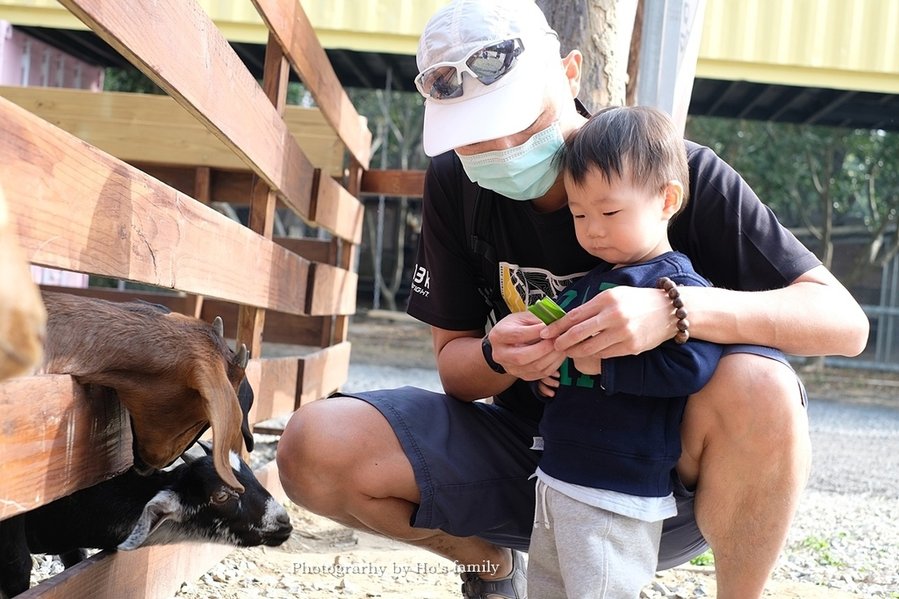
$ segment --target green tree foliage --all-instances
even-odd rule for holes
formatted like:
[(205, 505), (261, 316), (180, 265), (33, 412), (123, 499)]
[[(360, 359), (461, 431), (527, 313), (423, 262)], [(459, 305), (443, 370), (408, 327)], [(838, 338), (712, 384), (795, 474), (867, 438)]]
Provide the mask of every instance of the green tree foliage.
[(110, 67), (105, 69), (104, 78), (104, 91), (126, 92), (154, 94), (164, 94), (165, 92), (139, 70), (135, 68), (124, 68)]
[(860, 277), (866, 267), (879, 267), (898, 253), (896, 226), (899, 209), (899, 170), (893, 166), (899, 153), (899, 135), (882, 131), (830, 128), (801, 125), (701, 117), (692, 117), (687, 123), (687, 137), (711, 147), (746, 179), (760, 197), (787, 226), (805, 228), (820, 244), (815, 250), (829, 267), (833, 251), (833, 235), (836, 228), (855, 232), (866, 237), (868, 248), (851, 274)]

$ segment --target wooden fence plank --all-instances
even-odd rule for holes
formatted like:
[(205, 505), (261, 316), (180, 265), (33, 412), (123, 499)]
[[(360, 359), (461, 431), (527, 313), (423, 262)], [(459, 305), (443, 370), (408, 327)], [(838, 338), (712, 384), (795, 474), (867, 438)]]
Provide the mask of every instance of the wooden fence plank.
[(400, 196), (419, 197), (423, 195), (425, 171), (407, 171), (386, 169), (388, 170), (372, 170), (366, 171), (362, 174), (361, 191), (362, 195), (377, 195)]
[[(271, 310), (267, 312), (264, 340), (267, 343), (288, 344), (296, 346), (307, 346), (310, 350), (321, 347), (322, 332), (327, 316), (306, 316), (289, 314)], [(173, 311), (189, 315), (195, 315), (196, 303), (195, 297), (176, 293), (127, 290), (100, 287), (82, 288), (61, 287), (42, 285), (41, 290), (93, 297), (118, 302), (131, 301), (138, 299), (162, 305)], [(236, 338), (236, 325), (238, 318), (238, 306), (230, 302), (206, 298), (201, 304), (199, 318), (211, 323), (217, 315), (223, 318), (225, 338), (232, 339)]]
[(248, 380), (256, 391), (256, 400), (250, 414), (249, 421), (253, 424), (289, 414), (302, 404), (323, 398), (338, 390), (348, 377), (350, 352), (350, 342), (344, 342), (305, 355), (298, 359), (294, 357), (275, 359), (251, 360), (247, 370)]
[[(249, 204), (255, 175), (246, 171), (233, 171), (216, 169), (211, 172), (210, 191), (210, 196), (213, 201), (230, 203), (243, 206)], [(194, 188), (194, 169), (190, 167), (155, 164), (137, 161), (130, 164), (173, 188), (190, 196)]]
[(289, 60), (309, 90), (328, 121), (337, 132), (354, 159), (365, 168), (369, 167), (370, 157), (371, 134), (367, 127), (365, 119), (358, 114), (342, 87), (320, 43), (310, 22), (298, 0), (253, 0), (254, 5), (271, 32), (278, 40)]
[(309, 238), (275, 237), (272, 239), (283, 247), (313, 262), (320, 262), (334, 265), (336, 263), (332, 255), (334, 241)]
[[(330, 315), (350, 315), (355, 313), (356, 303), (356, 291), (358, 284), (358, 274), (343, 269), (320, 263), (313, 263), (310, 268), (309, 287), (306, 294), (307, 304), (304, 314), (315, 316)], [(340, 303), (334, 303), (341, 299)]]
[(255, 391), (255, 400), (249, 416), (249, 422), (253, 424), (291, 413), (295, 408), (296, 403), (299, 366), (299, 360), (295, 357), (277, 359), (251, 360), (246, 371), (248, 381)]
[[(294, 314), (304, 314), (310, 263), (270, 241), (129, 166), (89, 146), (0, 97), (0, 116), (6, 132), (0, 139), (0, 178), (19, 229), (20, 241), (31, 263), (142, 282)], [(355, 295), (356, 274), (344, 270), (338, 277), (344, 279), (341, 291)], [(335, 310), (350, 303), (347, 298), (331, 298)], [(79, 199), (78, 210), (72, 210), (72, 197)]]
[[(284, 122), (232, 48), (195, 0), (131, 0), (127, 10), (105, 0), (59, 0), (64, 5), (103, 39), (142, 71), (213, 132), (261, 177), (299, 214), (308, 218), (313, 167), (291, 136)], [(166, 35), (146, 35), (147, 23)]]
[[(246, 163), (200, 122), (169, 96), (133, 93), (107, 92), (100, 93), (71, 89), (0, 86), (0, 95), (83, 140), (126, 162), (207, 167), (248, 171)], [(284, 118), (291, 134), (311, 163), (331, 176), (342, 177), (345, 147), (318, 109), (287, 105)]]
[[(263, 336), (263, 355), (267, 343), (287, 344), (297, 346), (307, 346), (311, 348), (317, 348), (321, 346), (320, 340), (324, 317), (320, 316), (299, 316), (270, 310), (266, 311), (266, 324)], [(238, 306), (232, 303), (206, 299), (202, 309), (201, 318), (209, 323), (217, 316), (221, 316), (224, 321), (226, 338), (236, 338), (236, 325), (238, 317)]]
[(347, 342), (342, 342), (315, 353), (305, 356), (300, 363), (299, 384), (300, 390), (297, 406), (325, 397), (337, 390), (348, 378), (351, 344)]
[[(138, 94), (106, 93), (101, 96), (79, 90), (45, 90), (29, 93), (30, 88), (0, 88), (0, 94), (51, 122), (121, 159), (128, 162), (203, 165), (221, 168), (240, 168), (245, 165), (214, 136), (169, 97)], [(361, 204), (331, 179), (327, 179), (315, 215), (307, 205), (303, 215), (340, 237), (356, 243), (361, 240)], [(342, 161), (335, 154), (343, 149), (329, 128), (330, 138), (319, 133), (301, 145), (312, 148), (331, 167), (326, 172), (333, 176), (342, 175)], [(316, 118), (312, 119), (305, 113), (310, 110), (289, 107), (285, 118), (295, 136), (302, 142), (305, 131), (314, 126), (321, 131), (322, 114), (314, 110)], [(184, 187), (175, 186), (191, 195)]]
[(97, 393), (87, 398), (82, 387), (66, 375), (45, 375), (12, 379), (0, 384), (0, 412), (3, 416), (3, 433), (0, 437), (0, 453), (3, 457), (3, 474), (0, 478), (0, 519), (29, 510), (124, 471), (130, 466), (132, 451), (131, 433), (126, 411), (114, 395)]
[(74, 597), (89, 597), (93, 599), (120, 599), (124, 597), (139, 597), (143, 599), (159, 599), (168, 598), (175, 594), (185, 580), (193, 580), (209, 570), (234, 550), (232, 546), (207, 544), (180, 544), (145, 547), (132, 551), (111, 552), (107, 551), (101, 552), (19, 595), (16, 599), (70, 599)]
[(362, 203), (334, 180), (328, 177), (322, 177), (319, 182), (317, 193), (314, 204), (313, 220), (328, 231), (341, 231), (341, 238), (355, 244), (361, 243), (364, 211), (364, 207)]
[[(332, 179), (322, 177), (317, 187), (314, 206), (315, 224), (329, 231), (340, 230), (338, 238), (358, 245), (361, 241), (364, 211), (364, 206), (354, 195)], [(218, 170), (212, 173), (210, 194), (216, 201), (225, 202), (240, 206), (249, 205), (252, 192), (252, 181), (250, 175), (244, 173)], [(194, 187), (194, 174), (192, 169), (136, 162), (136, 166), (174, 188), (190, 196)], [(383, 183), (387, 188), (383, 190), (376, 188), (366, 191), (368, 195), (383, 193), (390, 196), (397, 186), (385, 179)], [(422, 190), (415, 191), (414, 182), (407, 183), (401, 182), (402, 190), (411, 193), (413, 198), (415, 193), (421, 196)], [(381, 185), (383, 181), (376, 181), (374, 185)], [(423, 172), (419, 182), (423, 183)]]

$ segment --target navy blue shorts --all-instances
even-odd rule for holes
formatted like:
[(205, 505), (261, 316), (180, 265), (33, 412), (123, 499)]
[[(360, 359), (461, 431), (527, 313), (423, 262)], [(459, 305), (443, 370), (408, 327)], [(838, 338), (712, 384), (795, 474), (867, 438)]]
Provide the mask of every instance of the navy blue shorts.
[[(519, 417), (507, 409), (484, 402), (463, 402), (441, 394), (412, 387), (346, 394), (370, 403), (389, 421), (412, 466), (422, 499), (410, 522), (413, 527), (442, 530), (454, 536), (477, 536), (501, 546), (527, 551), (533, 523), (535, 505), (534, 474), (540, 453), (530, 448), (537, 433), (537, 423)], [(664, 522), (658, 569), (666, 569), (686, 562), (709, 548), (695, 521), (693, 493), (676, 480), (674, 493), (677, 501), (678, 515)], [(747, 353), (762, 355), (789, 365), (781, 352), (766, 347), (735, 345), (726, 347), (724, 354)], [(804, 390), (799, 382), (803, 404), (807, 402)]]

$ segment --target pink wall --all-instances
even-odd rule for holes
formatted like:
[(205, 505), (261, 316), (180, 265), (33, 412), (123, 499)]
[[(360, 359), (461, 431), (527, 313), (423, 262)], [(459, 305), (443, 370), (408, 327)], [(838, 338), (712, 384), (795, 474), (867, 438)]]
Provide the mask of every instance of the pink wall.
[[(102, 91), (104, 72), (103, 68), (88, 64), (17, 30), (8, 22), (0, 20), (0, 85), (13, 86), (31, 86), (71, 88)], [(43, 284), (76, 287), (88, 287), (88, 275), (43, 267), (31, 266), (34, 281)]]
[(101, 92), (103, 84), (103, 69), (79, 60), (51, 46), (29, 36), (13, 28), (8, 22), (0, 20), (0, 85), (17, 86), (36, 86), (87, 89)]

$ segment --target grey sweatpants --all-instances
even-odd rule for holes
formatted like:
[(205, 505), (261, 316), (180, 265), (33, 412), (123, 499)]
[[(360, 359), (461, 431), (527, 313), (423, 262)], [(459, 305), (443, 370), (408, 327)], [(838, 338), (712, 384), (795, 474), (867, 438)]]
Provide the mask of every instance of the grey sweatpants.
[(651, 581), (656, 570), (662, 525), (662, 521), (649, 523), (624, 516), (582, 503), (554, 490), (537, 480), (537, 505), (529, 552), (527, 578), (528, 596), (541, 599), (630, 599), (639, 597), (640, 590)]

